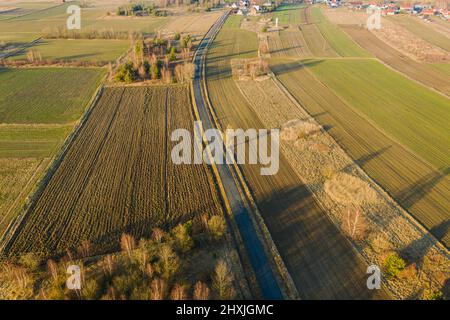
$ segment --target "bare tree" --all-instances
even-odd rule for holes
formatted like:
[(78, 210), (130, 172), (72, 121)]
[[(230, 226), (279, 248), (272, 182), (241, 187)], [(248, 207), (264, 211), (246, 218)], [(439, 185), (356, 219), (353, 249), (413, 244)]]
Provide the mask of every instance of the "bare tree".
[(215, 268), (213, 279), (213, 286), (219, 299), (232, 299), (235, 295), (233, 284), (233, 275), (227, 264), (224, 260), (219, 260)]
[(53, 279), (54, 280), (56, 280), (58, 277), (58, 268), (57, 264), (54, 260), (50, 259), (47, 262), (47, 268), (50, 275)]
[(152, 232), (152, 237), (156, 242), (161, 243), (165, 235), (164, 231), (159, 228), (154, 228)]
[(108, 255), (103, 259), (102, 264), (103, 271), (105, 275), (112, 276), (116, 266), (116, 262), (113, 256), (112, 255)]
[(179, 264), (179, 260), (178, 257), (170, 245), (166, 244), (165, 244), (163, 245), (162, 245), (159, 251), (159, 255), (161, 266), (162, 271), (165, 279), (169, 279), (172, 275), (178, 271)]
[(151, 292), (150, 296), (152, 300), (163, 300), (165, 296), (166, 292), (166, 285), (164, 280), (157, 278), (159, 279), (154, 279), (151, 283)]
[(128, 255), (131, 259), (131, 254), (133, 250), (135, 247), (135, 240), (133, 236), (128, 234), (123, 233), (121, 237), (120, 246), (122, 250), (123, 251), (127, 252)]
[(360, 208), (356, 208), (353, 212), (349, 209), (342, 223), (342, 229), (348, 236), (354, 240), (360, 240), (364, 238), (366, 229), (366, 225), (365, 220), (361, 212)]
[(207, 285), (204, 283), (200, 281), (198, 281), (195, 285), (193, 295), (194, 300), (207, 300), (209, 299), (210, 291)]
[(91, 252), (91, 242), (88, 240), (83, 240), (77, 250), (78, 255), (82, 258), (85, 258), (89, 256)]
[(183, 285), (177, 284), (176, 283), (171, 292), (171, 299), (174, 300), (187, 300), (186, 291)]

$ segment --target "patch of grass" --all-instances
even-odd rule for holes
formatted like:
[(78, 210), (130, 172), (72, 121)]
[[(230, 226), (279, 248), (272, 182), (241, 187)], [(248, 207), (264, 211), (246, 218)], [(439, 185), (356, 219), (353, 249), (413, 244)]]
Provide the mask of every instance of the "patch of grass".
[(360, 47), (349, 37), (341, 30), (335, 25), (330, 22), (322, 13), (320, 7), (313, 7), (311, 12), (313, 19), (318, 23), (316, 24), (323, 36), (329, 44), (340, 56), (347, 57), (369, 57), (368, 53)]
[(0, 69), (0, 123), (68, 123), (77, 120), (81, 115), (105, 71), (97, 68), (32, 68), (28, 69)]

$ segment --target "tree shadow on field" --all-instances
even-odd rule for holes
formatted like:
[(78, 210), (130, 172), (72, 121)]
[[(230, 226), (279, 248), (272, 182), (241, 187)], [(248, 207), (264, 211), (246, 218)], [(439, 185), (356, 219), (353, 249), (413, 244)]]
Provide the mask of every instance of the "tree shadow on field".
[(322, 60), (318, 60), (306, 59), (300, 61), (300, 60), (285, 62), (277, 62), (273, 63), (270, 67), (273, 73), (277, 75), (281, 75), (287, 73), (293, 72), (322, 63), (324, 61)]
[(389, 145), (382, 148), (374, 152), (366, 154), (356, 159), (355, 159), (353, 163), (346, 166), (343, 170), (343, 171), (347, 171), (351, 169), (352, 167), (357, 166), (362, 167), (369, 162), (378, 157), (384, 153), (392, 147), (392, 146)]
[(283, 48), (275, 50), (271, 50), (270, 52), (271, 54), (282, 53), (286, 52), (290, 50), (293, 50), (301, 48), (305, 48), (307, 46), (296, 45), (294, 46), (292, 46), (287, 48)]
[(283, 187), (274, 190), (274, 186), (278, 185), (273, 177), (265, 176), (260, 179), (261, 185), (270, 186), (273, 191), (256, 202), (277, 248), (298, 290), (301, 299), (384, 299), (389, 298), (384, 290), (369, 290), (366, 285), (367, 277), (366, 270), (367, 266), (361, 257), (352, 247), (340, 230), (319, 207), (305, 185), (300, 184)]

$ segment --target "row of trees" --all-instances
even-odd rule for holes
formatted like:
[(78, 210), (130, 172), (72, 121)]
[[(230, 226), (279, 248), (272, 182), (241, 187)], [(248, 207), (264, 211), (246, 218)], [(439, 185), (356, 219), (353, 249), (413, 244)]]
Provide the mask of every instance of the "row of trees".
[(48, 39), (121, 39), (123, 40), (135, 38), (142, 37), (142, 33), (138, 32), (124, 31), (116, 31), (112, 28), (108, 29), (96, 30), (85, 30), (81, 31), (77, 30), (69, 30), (66, 28), (60, 27), (55, 28), (47, 28), (43, 30), (43, 38)]
[[(164, 299), (194, 299), (203, 300), (211, 298), (220, 299), (229, 299), (235, 297), (232, 272), (228, 263), (221, 259), (209, 261), (192, 261), (196, 259), (204, 259), (206, 252), (214, 260), (216, 250), (221, 250), (223, 242), (221, 241), (226, 231), (226, 225), (223, 216), (202, 216), (197, 219), (195, 224), (191, 221), (177, 226), (167, 233), (158, 228), (153, 229), (151, 238), (141, 239), (138, 243), (131, 234), (122, 234), (120, 241), (121, 252), (100, 257), (88, 258), (94, 253), (92, 244), (88, 241), (83, 241), (75, 251), (68, 250), (66, 255), (58, 261), (50, 259), (43, 263), (41, 258), (33, 253), (28, 253), (15, 260), (3, 261), (0, 265), (0, 299), (7, 299)], [(66, 283), (68, 276), (66, 272), (69, 265), (78, 265), (81, 270), (81, 290), (67, 290)], [(191, 271), (196, 268), (195, 274), (200, 278), (194, 279)], [(199, 264), (202, 269), (198, 269)]]

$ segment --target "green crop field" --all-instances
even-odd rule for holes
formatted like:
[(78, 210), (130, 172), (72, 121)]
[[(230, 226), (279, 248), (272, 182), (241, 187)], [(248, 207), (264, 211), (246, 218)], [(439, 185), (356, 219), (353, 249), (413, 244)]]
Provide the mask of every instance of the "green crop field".
[(449, 150), (445, 146), (449, 146), (449, 104), (446, 98), (397, 74), (374, 60), (306, 60), (302, 62), (283, 60), (272, 61), (271, 68), (286, 87), (311, 115), (315, 117), (358, 164), (416, 218), (448, 246), (450, 242), (450, 233), (446, 225), (449, 218), (450, 202), (448, 169), (449, 165)]
[[(115, 60), (127, 50), (130, 44), (129, 40), (111, 40), (95, 39), (91, 40), (87, 39), (78, 39), (74, 40), (70, 39), (50, 39), (48, 40), (42, 40), (37, 44), (33, 46), (33, 50), (35, 50), (41, 54), (42, 59), (60, 60), (69, 61), (88, 61), (109, 62)], [(24, 53), (10, 58), (13, 60), (26, 59), (26, 53)]]
[(320, 7), (313, 7), (311, 10), (312, 21), (314, 21), (319, 29), (323, 36), (329, 44), (340, 56), (347, 57), (369, 57), (369, 54), (355, 43), (354, 41), (335, 25), (330, 22), (322, 13)]
[(397, 23), (411, 32), (418, 37), (445, 50), (450, 51), (450, 42), (448, 38), (444, 35), (436, 31), (420, 22), (416, 17), (412, 17), (405, 15), (395, 15), (397, 16), (388, 17), (388, 19)]
[(66, 123), (75, 121), (80, 117), (105, 71), (98, 68), (40, 68), (18, 69), (4, 69), (0, 70), (0, 123)]
[(313, 62), (309, 68), (322, 82), (340, 95), (343, 99), (370, 119), (387, 133), (428, 161), (437, 168), (445, 166), (450, 164), (450, 149), (443, 146), (450, 146), (450, 103), (449, 99), (407, 79), (397, 73), (390, 70), (378, 62), (371, 60), (330, 60)]

